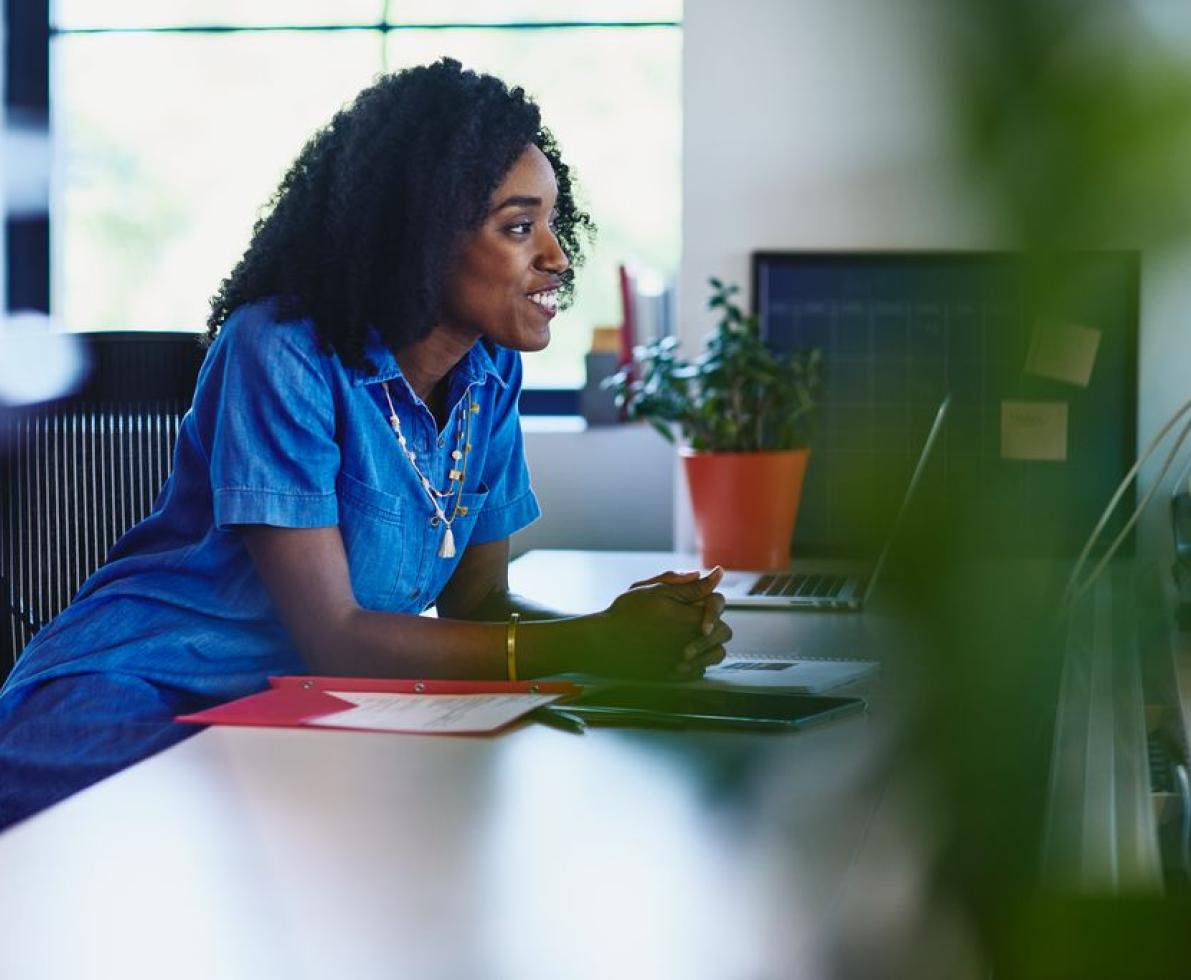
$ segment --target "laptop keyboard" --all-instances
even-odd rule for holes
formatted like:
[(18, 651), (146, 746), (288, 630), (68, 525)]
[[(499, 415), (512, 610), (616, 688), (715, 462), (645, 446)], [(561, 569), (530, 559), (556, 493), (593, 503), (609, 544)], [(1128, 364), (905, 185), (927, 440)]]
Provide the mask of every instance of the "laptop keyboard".
[(782, 573), (762, 575), (749, 591), (749, 595), (776, 597), (801, 596), (820, 598), (831, 598), (839, 596), (847, 580), (843, 575)]
[(750, 671), (754, 670), (775, 671), (782, 671), (795, 666), (790, 661), (749, 660), (741, 660), (724, 663), (719, 669), (726, 671)]

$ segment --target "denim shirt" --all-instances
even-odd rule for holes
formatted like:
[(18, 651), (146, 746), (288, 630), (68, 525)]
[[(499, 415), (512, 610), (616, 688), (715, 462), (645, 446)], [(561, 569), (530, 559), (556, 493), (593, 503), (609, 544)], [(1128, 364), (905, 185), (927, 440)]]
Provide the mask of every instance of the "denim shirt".
[[(518, 413), (521, 367), (518, 353), (479, 341), (449, 375), (449, 419), (440, 433), (433, 415), (405, 380), (392, 353), (374, 336), (365, 350), (377, 373), (345, 368), (333, 352), (321, 350), (311, 322), (277, 323), (271, 301), (241, 307), (228, 318), (203, 363), (191, 408), (181, 426), (172, 472), (148, 517), (124, 536), (67, 609), (34, 637), (16, 664), (2, 694), (6, 696), (52, 676), (114, 671), (214, 699), (232, 698), (263, 688), (270, 674), (306, 672), (305, 666), (278, 619), (235, 525), (260, 524), (297, 528), (340, 527), (357, 602), (369, 609), (418, 614), (434, 603), (468, 545), (507, 538), (541, 513), (529, 483)], [(462, 417), (471, 419), (459, 512), (452, 523), (457, 557), (438, 557), (444, 530), (413, 466), (397, 444), (381, 382), (387, 382), (408, 446), (433, 487), (447, 489)], [(456, 509), (453, 495), (442, 503), (448, 519)]]

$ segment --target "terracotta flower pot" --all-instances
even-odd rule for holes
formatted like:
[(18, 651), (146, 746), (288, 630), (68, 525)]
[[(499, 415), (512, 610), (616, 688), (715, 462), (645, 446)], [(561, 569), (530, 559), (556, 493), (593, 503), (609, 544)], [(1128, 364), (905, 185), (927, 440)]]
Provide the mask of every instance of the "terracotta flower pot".
[(681, 452), (690, 495), (703, 566), (709, 567), (719, 564), (726, 568), (763, 570), (785, 568), (787, 564), (809, 453), (807, 449), (771, 452), (741, 453), (702, 453), (682, 448)]

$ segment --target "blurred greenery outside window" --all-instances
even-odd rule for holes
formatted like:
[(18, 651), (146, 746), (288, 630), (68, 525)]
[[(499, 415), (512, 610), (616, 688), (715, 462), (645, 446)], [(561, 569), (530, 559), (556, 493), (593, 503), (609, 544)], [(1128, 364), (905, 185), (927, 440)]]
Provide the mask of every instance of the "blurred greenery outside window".
[(140, 0), (58, 0), (51, 12), (51, 94), (54, 159), (52, 207), (52, 308), (68, 330), (203, 330), (210, 297), (244, 251), (259, 212), (306, 139), (378, 74), (448, 56), (522, 87), (537, 101), (578, 177), (581, 199), (601, 230), (579, 277), (575, 305), (556, 318), (550, 348), (525, 359), (527, 387), (579, 387), (592, 326), (619, 323), (621, 312), (616, 266), (627, 260), (671, 277), (677, 268), (680, 238), (681, 0), (445, 0), (383, 3), (378, 0), (179, 0), (166, 5)]

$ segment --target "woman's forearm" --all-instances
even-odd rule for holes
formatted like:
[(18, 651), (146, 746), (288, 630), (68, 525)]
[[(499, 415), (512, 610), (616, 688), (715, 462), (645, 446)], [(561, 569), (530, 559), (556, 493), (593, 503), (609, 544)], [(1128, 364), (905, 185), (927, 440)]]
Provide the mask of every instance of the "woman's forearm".
[[(504, 679), (510, 675), (507, 652), (508, 620), (513, 611), (524, 616), (516, 628), (516, 676), (527, 678), (566, 672), (596, 673), (612, 676), (658, 677), (699, 670), (701, 664), (722, 655), (722, 646), (732, 634), (718, 619), (723, 600), (711, 597), (719, 575), (699, 577), (663, 575), (622, 593), (601, 613), (568, 617), (511, 594), (499, 573), (475, 574), (439, 595), (439, 618), (367, 610), (359, 606), (352, 589), (342, 540), (337, 527), (298, 529), (250, 525), (240, 530), (282, 623), (312, 671), (329, 675), (443, 678)], [(472, 564), (490, 563), (503, 569), (501, 549), (490, 547), (490, 553), (478, 550)]]
[(577, 617), (575, 613), (558, 610), (537, 602), (522, 595), (499, 589), (494, 589), (474, 608), (464, 613), (451, 610), (445, 614), (451, 617), (473, 621), (492, 622), (506, 622), (512, 613), (517, 613), (523, 622), (570, 619)]
[(252, 525), (240, 530), (282, 622), (312, 672), (329, 675), (444, 678), (507, 679), (507, 623), (511, 612), (520, 612), (526, 621), (516, 627), (516, 673), (521, 678), (588, 669), (607, 647), (608, 617), (603, 613), (580, 617), (555, 618), (561, 614), (511, 596), (504, 587), (456, 590), (439, 603), (441, 618), (367, 610), (359, 606), (353, 594), (343, 544), (337, 528), (293, 529)]
[[(300, 644), (312, 672), (331, 675), (503, 680), (508, 678), (507, 621), (479, 622), (376, 612), (357, 608)], [(603, 613), (588, 616), (521, 622), (516, 628), (515, 657), (518, 678), (538, 677), (561, 672), (589, 670), (598, 659), (606, 629)]]

